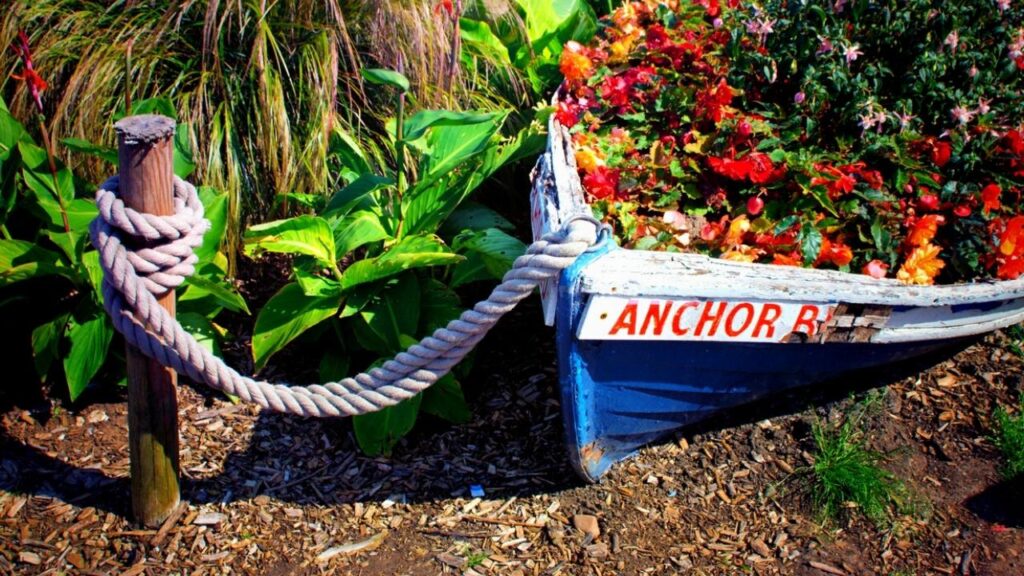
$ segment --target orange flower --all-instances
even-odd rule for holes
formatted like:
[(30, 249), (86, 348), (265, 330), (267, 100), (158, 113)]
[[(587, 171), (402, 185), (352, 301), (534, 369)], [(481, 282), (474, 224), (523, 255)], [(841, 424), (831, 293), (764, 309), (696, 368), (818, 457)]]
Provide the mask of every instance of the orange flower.
[(722, 259), (739, 262), (754, 262), (757, 257), (757, 252), (746, 246), (734, 248), (722, 254), (720, 257)]
[(939, 225), (944, 223), (944, 217), (940, 215), (930, 214), (919, 218), (915, 221), (907, 237), (908, 244), (912, 246), (924, 246), (930, 243), (935, 236)]
[(568, 41), (565, 45), (560, 58), (559, 67), (567, 82), (571, 83), (584, 81), (592, 75), (594, 70), (594, 66), (591, 60), (587, 55), (583, 53), (584, 49), (578, 42), (572, 41)]
[(802, 260), (796, 252), (790, 253), (774, 253), (772, 264), (776, 265), (795, 266), (802, 266)]
[(750, 221), (748, 220), (746, 215), (740, 215), (730, 223), (725, 239), (724, 244), (727, 246), (736, 246), (742, 244), (743, 237), (750, 229)]
[(575, 158), (578, 168), (586, 172), (592, 172), (600, 166), (604, 166), (605, 164), (599, 153), (590, 147), (582, 146), (576, 149)]
[(934, 280), (945, 264), (938, 256), (941, 250), (937, 245), (925, 244), (914, 249), (897, 273), (897, 279), (907, 284), (926, 285), (934, 285)]
[(999, 242), (999, 250), (1002, 255), (1007, 256), (1013, 255), (1017, 251), (1020, 244), (1022, 228), (1024, 228), (1024, 216), (1015, 216), (1006, 223), (1005, 228), (1000, 235)]

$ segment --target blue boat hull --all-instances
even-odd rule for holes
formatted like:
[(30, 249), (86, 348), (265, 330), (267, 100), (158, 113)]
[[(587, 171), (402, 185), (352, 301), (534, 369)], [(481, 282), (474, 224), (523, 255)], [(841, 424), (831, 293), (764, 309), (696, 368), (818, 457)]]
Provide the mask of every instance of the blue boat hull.
[(838, 343), (790, 345), (726, 342), (673, 342), (642, 340), (581, 340), (576, 337), (587, 299), (578, 286), (582, 270), (601, 253), (584, 256), (561, 277), (557, 319), (557, 336), (561, 381), (561, 400), (570, 459), (581, 476), (588, 481), (597, 481), (613, 463), (632, 454), (641, 447), (671, 435), (681, 428), (730, 409), (789, 388), (824, 382), (860, 370), (865, 370), (920, 356), (964, 343), (954, 340), (883, 344), (873, 343)]

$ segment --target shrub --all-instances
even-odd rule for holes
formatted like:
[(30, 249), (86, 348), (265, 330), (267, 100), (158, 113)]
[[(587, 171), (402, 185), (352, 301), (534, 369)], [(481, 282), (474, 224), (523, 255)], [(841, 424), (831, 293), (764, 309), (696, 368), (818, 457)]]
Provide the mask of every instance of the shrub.
[(1014, 479), (1024, 472), (1024, 415), (1021, 414), (1021, 410), (1024, 406), (1024, 397), (1018, 404), (1018, 412), (1012, 415), (1002, 406), (997, 407), (993, 415), (994, 427), (993, 442), (1002, 454), (1004, 460), (1001, 470), (1006, 479)]

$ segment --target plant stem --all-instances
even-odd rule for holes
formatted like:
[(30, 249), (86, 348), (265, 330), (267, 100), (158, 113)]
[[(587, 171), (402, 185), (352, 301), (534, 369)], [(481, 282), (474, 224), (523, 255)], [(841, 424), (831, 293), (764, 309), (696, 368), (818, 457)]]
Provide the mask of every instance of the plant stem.
[(40, 114), (39, 121), (39, 126), (47, 154), (50, 172), (52, 177), (54, 187), (52, 192), (58, 204), (61, 213), (62, 221), (65, 233), (70, 234), (70, 228), (69, 221), (65, 204), (60, 192), (53, 150), (50, 138), (42, 117)]
[[(396, 122), (395, 134), (396, 142), (395, 146), (396, 156), (396, 196), (397, 201), (392, 207), (392, 217), (398, 221), (395, 234), (396, 239), (401, 238), (403, 221), (401, 212), (402, 200), (406, 185), (404, 162), (404, 122), (405, 92), (401, 90), (397, 99)], [(403, 62), (400, 53), (397, 64), (397, 71), (403, 74)]]

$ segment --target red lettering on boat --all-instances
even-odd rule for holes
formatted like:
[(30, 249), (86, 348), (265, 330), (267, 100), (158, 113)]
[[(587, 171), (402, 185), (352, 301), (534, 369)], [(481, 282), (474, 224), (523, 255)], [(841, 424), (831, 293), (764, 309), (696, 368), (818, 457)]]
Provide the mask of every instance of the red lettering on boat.
[(707, 334), (708, 337), (713, 337), (716, 333), (724, 314), (728, 302), (721, 302), (717, 303), (717, 311), (712, 314), (711, 309), (716, 303), (712, 301), (707, 301), (696, 325), (694, 335), (699, 337), (703, 335), (703, 329), (706, 323), (711, 322), (710, 330)]
[(661, 336), (665, 323), (669, 316), (673, 302), (670, 300), (664, 300), (664, 309), (662, 309), (662, 304), (655, 302), (649, 303), (640, 332), (641, 335), (648, 334), (648, 327), (653, 323), (653, 334)]
[(686, 310), (690, 309), (694, 309), (699, 306), (698, 302), (685, 302), (680, 305), (673, 318), (672, 325), (673, 334), (680, 336), (687, 334), (689, 328), (682, 327), (682, 317)]
[(637, 318), (637, 303), (631, 300), (623, 309), (615, 323), (610, 330), (609, 335), (614, 335), (620, 330), (625, 329), (628, 335), (634, 335), (635, 333)]
[(798, 314), (792, 330), (794, 332), (801, 331), (805, 333), (809, 336), (814, 335), (816, 328), (815, 322), (819, 313), (819, 308), (814, 305), (803, 305)]
[[(754, 317), (754, 307), (751, 303), (742, 302), (733, 307), (726, 319), (725, 326), (725, 331), (728, 337), (736, 337), (742, 334), (750, 325)], [(745, 313), (742, 324), (736, 329), (736, 319), (737, 315), (741, 310)]]
[(765, 303), (762, 307), (760, 314), (753, 328), (752, 337), (759, 338), (762, 328), (766, 329), (765, 338), (773, 338), (775, 329), (774, 323), (779, 319), (782, 314), (782, 308), (778, 304), (772, 303)]

